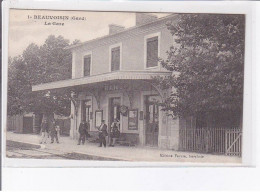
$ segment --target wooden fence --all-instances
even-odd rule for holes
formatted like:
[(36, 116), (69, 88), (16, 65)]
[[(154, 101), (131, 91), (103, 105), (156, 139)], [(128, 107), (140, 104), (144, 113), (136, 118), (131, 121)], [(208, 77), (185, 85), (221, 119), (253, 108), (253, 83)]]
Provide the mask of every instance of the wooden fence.
[(241, 156), (242, 150), (242, 134), (241, 130), (237, 128), (235, 129), (228, 129), (218, 128), (208, 129), (210, 128), (204, 129), (198, 129), (180, 130), (179, 136), (180, 134), (179, 149), (181, 151), (188, 151), (202, 153), (224, 154), (226, 155)]
[(21, 115), (16, 114), (18, 115), (8, 116), (7, 119), (7, 130), (10, 131), (14, 131), (19, 133), (23, 133), (24, 130), (23, 125), (24, 119), (24, 115), (21, 114)]
[(232, 155), (241, 156), (242, 154), (242, 132), (239, 130), (231, 129), (233, 130), (227, 130), (225, 136), (225, 143), (226, 147), (225, 154), (228, 155)]
[(22, 116), (16, 117), (18, 116), (8, 116), (7, 119), (7, 130), (10, 131), (15, 131), (17, 128), (17, 123), (21, 123), (21, 124), (18, 125), (21, 126), (22, 126), (22, 120)]

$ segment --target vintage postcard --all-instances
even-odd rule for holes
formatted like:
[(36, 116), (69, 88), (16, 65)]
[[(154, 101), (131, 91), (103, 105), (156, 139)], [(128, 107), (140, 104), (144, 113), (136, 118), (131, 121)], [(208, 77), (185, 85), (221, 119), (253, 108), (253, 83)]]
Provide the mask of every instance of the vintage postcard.
[(123, 165), (131, 163), (142, 162), (146, 164), (196, 164), (241, 165), (244, 152), (243, 145), (244, 131), (243, 114), (245, 66), (246, 15), (238, 13), (188, 13), (166, 12), (103, 11), (99, 10), (82, 11), (31, 9), (9, 9), (7, 101), (5, 137), (5, 161), (22, 161), (48, 161), (39, 165), (46, 166), (53, 161), (79, 161), (93, 164), (97, 162), (119, 162)]

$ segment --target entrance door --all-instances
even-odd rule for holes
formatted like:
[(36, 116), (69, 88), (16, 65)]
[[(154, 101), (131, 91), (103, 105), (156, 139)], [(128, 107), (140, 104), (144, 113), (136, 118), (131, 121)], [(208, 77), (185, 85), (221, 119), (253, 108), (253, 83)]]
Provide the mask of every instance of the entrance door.
[(113, 97), (115, 98), (110, 98), (109, 101), (109, 119), (108, 123), (109, 127), (108, 125), (109, 129), (110, 129), (112, 123), (116, 118), (119, 122), (120, 124), (120, 109), (121, 101), (120, 97)]
[(91, 105), (91, 102), (92, 104), (91, 100), (85, 100), (83, 101), (82, 102), (82, 110), (81, 108), (82, 112), (81, 121), (90, 122)]
[(159, 108), (158, 106), (159, 96), (148, 96), (146, 97), (145, 106), (145, 111), (146, 119), (145, 117), (146, 125), (145, 133), (146, 137), (146, 145), (154, 146), (158, 146), (158, 141), (159, 123)]

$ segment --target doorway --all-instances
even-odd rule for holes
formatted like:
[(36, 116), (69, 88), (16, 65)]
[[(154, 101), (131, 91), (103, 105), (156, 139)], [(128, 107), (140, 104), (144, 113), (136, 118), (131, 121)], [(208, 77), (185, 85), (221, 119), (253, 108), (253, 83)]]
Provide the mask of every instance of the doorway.
[(159, 100), (159, 96), (155, 95), (151, 96), (146, 96), (145, 99), (145, 122), (146, 126), (145, 131), (145, 144), (150, 146), (157, 147), (158, 145), (159, 124), (159, 106), (158, 104)]
[(109, 132), (110, 130), (111, 125), (115, 119), (117, 119), (119, 122), (120, 124), (120, 114), (121, 98), (119, 97), (114, 97), (109, 99), (109, 109), (108, 124)]
[(90, 99), (86, 100), (83, 100), (81, 106), (82, 104), (81, 109), (81, 121), (84, 121), (90, 123), (91, 117), (91, 111), (92, 113), (91, 107), (92, 103)]

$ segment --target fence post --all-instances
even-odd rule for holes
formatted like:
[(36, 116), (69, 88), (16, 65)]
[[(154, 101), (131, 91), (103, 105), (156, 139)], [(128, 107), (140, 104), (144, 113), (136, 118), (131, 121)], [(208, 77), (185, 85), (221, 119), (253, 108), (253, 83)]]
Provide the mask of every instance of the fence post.
[(206, 131), (205, 130), (206, 134), (205, 132), (206, 138), (206, 140), (205, 138), (206, 142), (206, 153), (210, 152), (209, 151), (209, 129), (205, 129)]
[(227, 147), (228, 149), (227, 142), (228, 144), (227, 138), (228, 140), (227, 135), (227, 130), (225, 130), (225, 155), (227, 155)]

